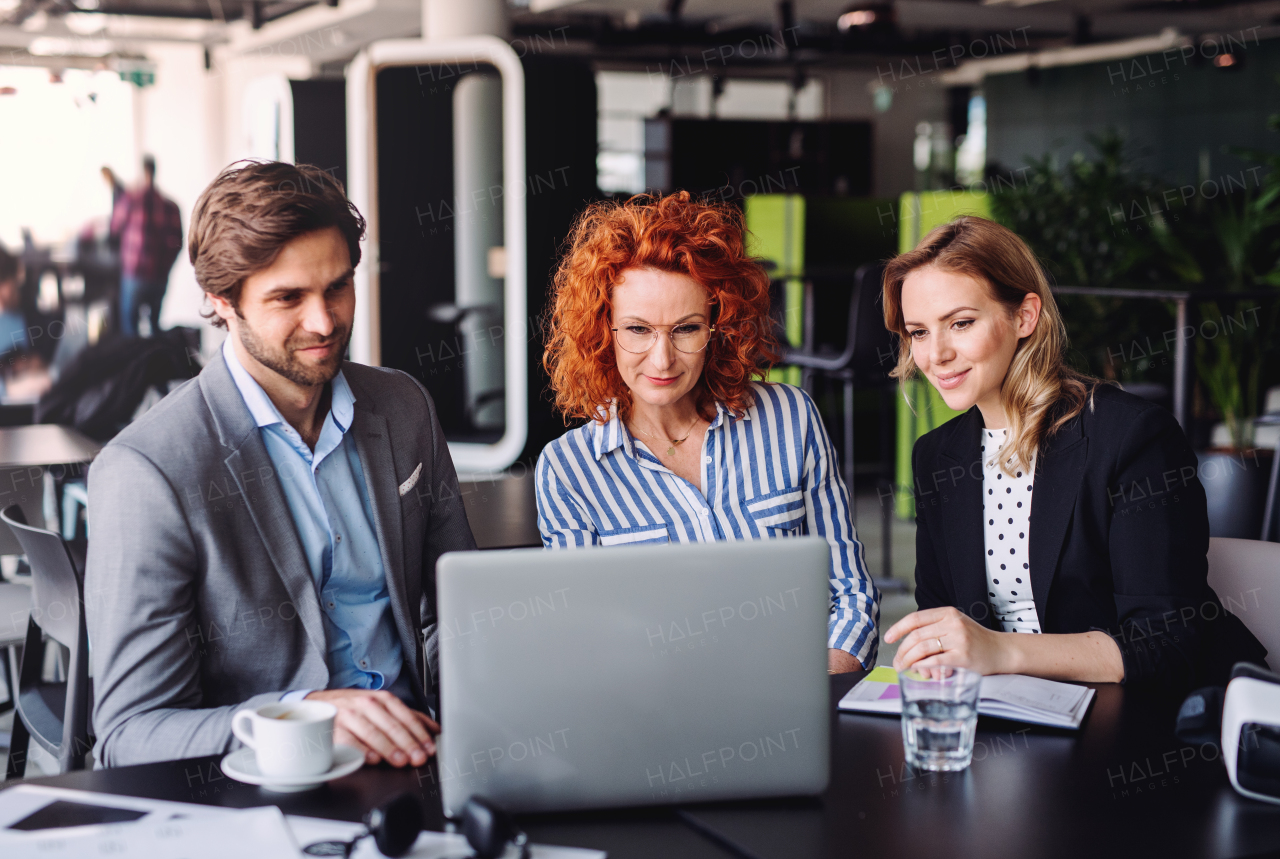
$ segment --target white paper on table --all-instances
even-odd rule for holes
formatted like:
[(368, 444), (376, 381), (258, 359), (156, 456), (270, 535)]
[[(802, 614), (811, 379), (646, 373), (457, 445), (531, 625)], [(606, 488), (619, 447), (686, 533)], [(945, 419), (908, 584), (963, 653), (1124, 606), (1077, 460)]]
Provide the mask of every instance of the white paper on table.
[[(287, 821), (299, 846), (304, 847), (315, 842), (331, 840), (348, 840), (364, 832), (364, 827), (357, 824), (290, 815)], [(425, 831), (420, 834), (411, 851), (406, 856), (412, 859), (459, 859), (470, 856), (473, 852), (462, 834)], [(533, 844), (530, 850), (530, 859), (605, 859), (607, 854), (602, 851), (579, 848)], [(352, 854), (352, 859), (384, 859), (371, 837), (360, 842)], [(514, 859), (516, 852), (509, 849), (508, 854)]]
[[(1079, 727), (1095, 694), (1094, 690), (1082, 686), (1020, 675), (990, 675), (982, 678), (978, 706), (979, 714), (1036, 724), (1074, 729)], [(896, 671), (884, 667), (875, 669), (851, 688), (838, 704), (840, 711), (900, 715), (902, 706)]]
[(146, 812), (148, 816), (138, 821), (147, 820), (154, 815), (192, 817), (218, 817), (237, 811), (221, 807), (141, 798), (39, 785), (21, 784), (0, 792), (0, 839), (7, 834), (26, 835), (30, 833), (20, 832), (9, 833), (8, 827), (50, 804), (58, 800), (102, 807), (126, 809)]
[(1086, 687), (1021, 675), (991, 675), (983, 678), (981, 692), (983, 698), (992, 699), (1016, 708), (1036, 709), (1069, 718), (1076, 710), (1080, 702), (1090, 690)]
[(11, 830), (0, 831), (0, 847), (6, 859), (75, 859), (88, 856), (110, 856), (114, 859), (223, 859), (230, 854), (242, 859), (275, 859), (300, 855), (283, 815), (275, 806), (239, 810), (220, 809), (218, 814), (170, 815), (163, 812), (153, 813), (134, 821), (22, 832)]

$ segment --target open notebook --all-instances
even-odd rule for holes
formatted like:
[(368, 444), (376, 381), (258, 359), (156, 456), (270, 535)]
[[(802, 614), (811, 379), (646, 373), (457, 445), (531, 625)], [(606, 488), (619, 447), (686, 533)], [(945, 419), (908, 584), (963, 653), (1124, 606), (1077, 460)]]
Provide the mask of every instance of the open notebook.
[[(1081, 686), (1020, 675), (988, 675), (982, 680), (978, 710), (983, 715), (1048, 726), (1074, 729), (1080, 726), (1094, 696), (1094, 690)], [(852, 712), (891, 714), (901, 714), (901, 701), (896, 669), (877, 666), (839, 701), (839, 709)]]

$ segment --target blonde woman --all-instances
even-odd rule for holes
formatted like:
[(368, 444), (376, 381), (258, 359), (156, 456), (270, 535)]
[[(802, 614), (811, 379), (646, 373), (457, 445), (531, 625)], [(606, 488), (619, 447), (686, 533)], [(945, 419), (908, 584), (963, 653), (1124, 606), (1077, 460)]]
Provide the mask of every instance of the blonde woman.
[(964, 666), (985, 674), (1016, 673), (1070, 681), (1148, 683), (1177, 687), (1224, 681), (1235, 660), (1263, 662), (1265, 650), (1238, 620), (1226, 611), (1206, 581), (1209, 532), (1205, 497), (1191, 447), (1171, 414), (1153, 404), (1072, 371), (1064, 362), (1065, 329), (1034, 253), (1012, 232), (988, 220), (965, 216), (930, 232), (915, 250), (891, 260), (884, 279), (885, 324), (903, 338), (895, 375), (922, 374), (960, 416), (917, 440), (913, 456), (917, 503), (917, 610), (887, 630), (885, 642), (900, 641), (894, 667)]

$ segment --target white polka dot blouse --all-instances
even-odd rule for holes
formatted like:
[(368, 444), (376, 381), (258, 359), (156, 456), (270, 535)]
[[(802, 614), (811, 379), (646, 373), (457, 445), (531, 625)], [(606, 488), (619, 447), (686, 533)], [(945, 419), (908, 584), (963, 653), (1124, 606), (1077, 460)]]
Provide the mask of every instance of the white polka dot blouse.
[(983, 507), (988, 597), (996, 618), (1006, 632), (1041, 633), (1030, 582), (1028, 540), (1034, 468), (1034, 456), (1030, 470), (1015, 469), (1013, 478), (999, 468), (997, 455), (1003, 448), (1007, 435), (1007, 429), (992, 430), (983, 428)]

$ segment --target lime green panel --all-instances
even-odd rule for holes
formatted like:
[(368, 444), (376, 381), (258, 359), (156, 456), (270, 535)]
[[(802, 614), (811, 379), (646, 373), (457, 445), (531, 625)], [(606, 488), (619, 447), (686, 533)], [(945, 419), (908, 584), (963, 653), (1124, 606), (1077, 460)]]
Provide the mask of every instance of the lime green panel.
[(913, 249), (929, 230), (962, 215), (974, 215), (986, 218), (992, 218), (990, 197), (986, 193), (960, 190), (944, 190), (918, 193), (904, 193), (900, 200), (899, 252), (904, 253)]
[(960, 414), (947, 406), (937, 391), (927, 380), (916, 378), (907, 381), (903, 387), (903, 396), (897, 399), (897, 438), (895, 511), (899, 517), (905, 519), (913, 518), (915, 514), (912, 478), (911, 456), (915, 441), (921, 436)]
[(747, 230), (747, 250), (750, 255), (770, 260), (776, 267), (770, 272), (775, 277), (800, 274), (804, 269), (805, 199), (798, 195), (755, 195), (745, 199), (744, 211)]
[[(747, 254), (773, 262), (771, 276), (778, 277), (800, 274), (804, 270), (805, 218), (805, 199), (798, 195), (754, 195), (745, 199), (744, 212), (747, 231)], [(803, 285), (799, 279), (789, 278), (783, 284), (785, 333), (790, 345), (800, 346), (803, 336)], [(800, 384), (800, 370), (796, 367), (776, 367), (766, 376), (769, 381), (796, 385)]]
[(771, 383), (779, 383), (791, 385), (798, 387), (801, 383), (801, 368), (794, 366), (777, 366), (770, 369), (767, 373), (765, 379)]

